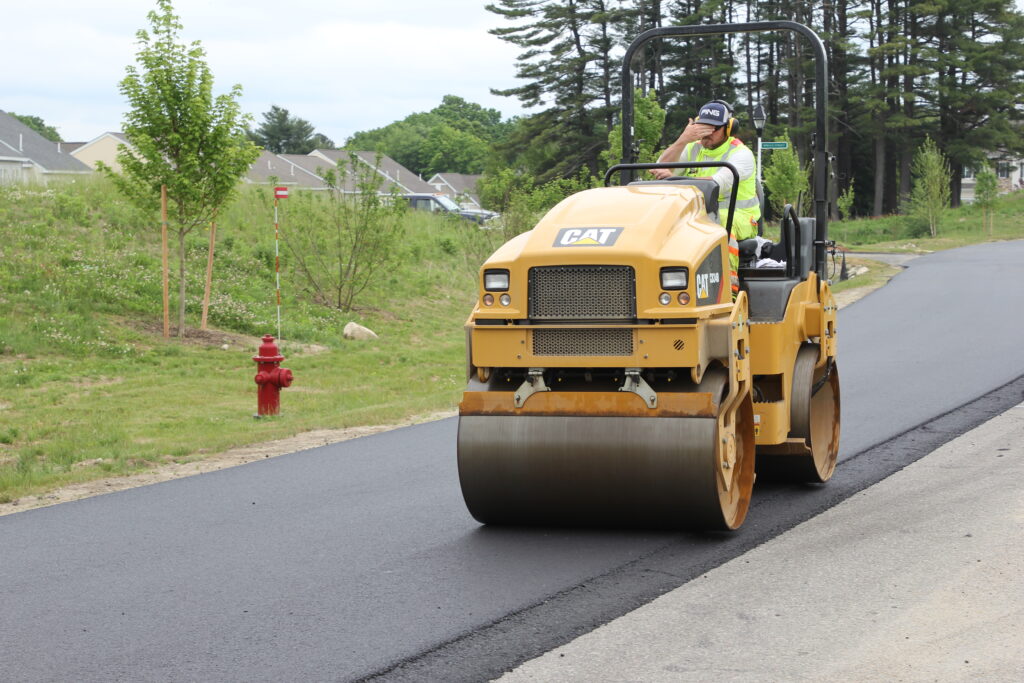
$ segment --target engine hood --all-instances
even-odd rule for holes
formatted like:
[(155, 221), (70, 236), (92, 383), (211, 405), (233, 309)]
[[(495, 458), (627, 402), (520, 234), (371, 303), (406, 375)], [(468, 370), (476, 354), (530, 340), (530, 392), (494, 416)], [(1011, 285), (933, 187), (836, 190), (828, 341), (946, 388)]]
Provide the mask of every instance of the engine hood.
[(532, 230), (515, 238), (497, 250), (488, 262), (488, 266), (507, 264), (524, 259), (535, 265), (575, 263), (606, 264), (635, 262), (643, 259), (672, 260), (695, 258), (705, 253), (723, 234), (722, 227), (706, 217), (702, 194), (691, 186), (665, 184), (601, 188), (584, 191), (570, 196), (551, 209)]

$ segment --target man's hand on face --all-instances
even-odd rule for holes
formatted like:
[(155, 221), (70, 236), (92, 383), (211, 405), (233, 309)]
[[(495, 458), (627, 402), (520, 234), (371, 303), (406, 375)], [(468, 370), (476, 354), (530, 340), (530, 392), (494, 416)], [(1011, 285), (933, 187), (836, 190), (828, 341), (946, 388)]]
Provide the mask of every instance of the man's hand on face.
[[(693, 142), (699, 141), (715, 132), (715, 127), (709, 124), (695, 123), (691, 117), (687, 125), (678, 138), (675, 144), (684, 146)], [(652, 169), (651, 174), (657, 179), (662, 180), (672, 176), (674, 172), (670, 169)]]
[(678, 141), (687, 144), (701, 140), (711, 134), (715, 131), (715, 127), (709, 124), (695, 123), (692, 118), (688, 120), (688, 124), (678, 139)]

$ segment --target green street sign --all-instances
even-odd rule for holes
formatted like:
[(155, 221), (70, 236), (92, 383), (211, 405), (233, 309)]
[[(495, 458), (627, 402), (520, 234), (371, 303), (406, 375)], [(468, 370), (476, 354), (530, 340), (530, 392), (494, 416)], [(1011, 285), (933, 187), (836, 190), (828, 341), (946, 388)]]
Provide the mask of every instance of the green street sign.
[(784, 141), (780, 142), (771, 142), (767, 141), (761, 143), (762, 149), (788, 149), (789, 143)]

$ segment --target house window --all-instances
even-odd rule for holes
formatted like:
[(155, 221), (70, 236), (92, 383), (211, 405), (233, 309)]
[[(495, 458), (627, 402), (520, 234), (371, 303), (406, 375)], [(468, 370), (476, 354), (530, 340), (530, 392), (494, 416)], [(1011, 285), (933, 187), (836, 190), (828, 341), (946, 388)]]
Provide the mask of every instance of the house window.
[(966, 166), (962, 167), (962, 178), (967, 179), (974, 179), (974, 170)]
[(1010, 166), (1008, 162), (998, 162), (997, 167), (997, 174), (999, 178), (1009, 178), (1010, 174)]

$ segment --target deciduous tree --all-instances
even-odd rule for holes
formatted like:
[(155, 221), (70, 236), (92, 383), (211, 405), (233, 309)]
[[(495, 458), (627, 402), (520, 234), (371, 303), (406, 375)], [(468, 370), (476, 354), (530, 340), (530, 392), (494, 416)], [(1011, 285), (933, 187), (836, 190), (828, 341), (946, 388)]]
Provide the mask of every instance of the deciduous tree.
[[(656, 162), (660, 152), (662, 132), (666, 117), (666, 111), (659, 105), (656, 91), (650, 90), (645, 96), (638, 87), (634, 96), (634, 141), (637, 163)], [(605, 170), (622, 161), (622, 126), (619, 122), (611, 130), (608, 137), (608, 147), (601, 155)]]
[(996, 174), (989, 164), (985, 163), (976, 173), (975, 194), (975, 204), (982, 209), (982, 230), (992, 234), (993, 220), (992, 210), (998, 194), (998, 179)]
[[(396, 244), (401, 233), (401, 218), (406, 206), (401, 198), (382, 196), (383, 177), (373, 169), (379, 165), (379, 158), (373, 167), (361, 162), (353, 152), (348, 160), (338, 162), (337, 167), (325, 171), (324, 175), (329, 191), (326, 195), (306, 193), (299, 200), (310, 204), (312, 218), (301, 229), (284, 232), (284, 238), (306, 289), (318, 303), (336, 307), (343, 311), (351, 311), (360, 295), (372, 281), (374, 276), (397, 258)], [(346, 194), (342, 192), (347, 175), (358, 192)]]
[(503, 139), (513, 124), (502, 122), (500, 111), (486, 108), (453, 95), (446, 95), (439, 106), (428, 112), (415, 113), (381, 128), (357, 132), (345, 143), (345, 148), (354, 151), (375, 151), (386, 155), (413, 171), (425, 177), (441, 172), (476, 174), (482, 172), (492, 155), (491, 145)]
[(205, 52), (198, 40), (187, 45), (178, 41), (182, 27), (170, 0), (157, 0), (157, 10), (148, 14), (150, 29), (138, 31), (137, 66), (129, 65), (119, 88), (132, 107), (125, 115), (123, 131), (133, 149), (122, 147), (117, 157), (123, 172), (115, 173), (108, 167), (103, 167), (120, 191), (140, 207), (155, 211), (159, 206), (162, 185), (166, 185), (169, 202), (169, 222), (177, 235), (179, 268), (178, 337), (184, 336), (186, 295), (186, 237), (195, 227), (208, 225), (218, 209), (234, 195), (239, 180), (260, 152), (245, 136), (245, 117), (238, 108), (241, 86), (235, 84), (227, 94), (213, 96), (213, 76), (205, 61)]
[(7, 112), (12, 116), (48, 140), (55, 142), (61, 141), (61, 136), (56, 128), (45, 123), (42, 118), (32, 115), (20, 115), (13, 112)]
[(927, 221), (931, 236), (936, 238), (942, 215), (950, 205), (950, 170), (949, 163), (936, 144), (929, 136), (919, 148), (914, 158), (912, 171), (914, 178), (911, 196), (912, 214)]
[(772, 151), (769, 163), (765, 165), (763, 172), (763, 181), (767, 193), (766, 198), (776, 215), (781, 215), (785, 204), (792, 204), (800, 213), (802, 200), (806, 198), (809, 188), (809, 183), (807, 170), (802, 168), (795, 149), (787, 135), (785, 139), (789, 144), (786, 149)]

